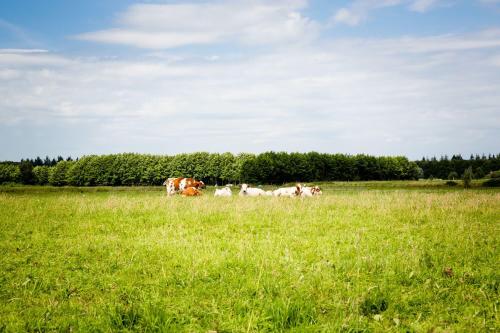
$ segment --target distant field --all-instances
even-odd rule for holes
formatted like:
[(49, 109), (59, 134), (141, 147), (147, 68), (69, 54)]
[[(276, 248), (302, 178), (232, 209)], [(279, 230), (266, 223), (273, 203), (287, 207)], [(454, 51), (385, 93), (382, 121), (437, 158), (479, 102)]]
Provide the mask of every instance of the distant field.
[(287, 331), (298, 332), (429, 331), (496, 332), (500, 330), (499, 306), (500, 266), (500, 190), (476, 188), (446, 187), (443, 181), (421, 182), (347, 182), (322, 184), (325, 196), (305, 199), (275, 198), (213, 198), (211, 188), (200, 198), (166, 197), (161, 187), (70, 188), (3, 186), (0, 191), (0, 332), (43, 331), (79, 331), (250, 332)]

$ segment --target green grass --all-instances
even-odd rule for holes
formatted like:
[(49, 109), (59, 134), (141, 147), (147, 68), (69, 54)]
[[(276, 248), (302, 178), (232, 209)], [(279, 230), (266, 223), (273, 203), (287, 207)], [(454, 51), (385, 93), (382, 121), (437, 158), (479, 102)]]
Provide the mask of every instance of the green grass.
[[(94, 188), (0, 187), (0, 332), (41, 331), (68, 331), (261, 332), (358, 332), (499, 331), (499, 264), (500, 190), (447, 188), (440, 183), (421, 185), (416, 182), (361, 182), (323, 184), (325, 196), (306, 200), (283, 198), (212, 198), (210, 189), (200, 198), (166, 197), (162, 188)], [(444, 274), (444, 268), (452, 268), (452, 274)]]

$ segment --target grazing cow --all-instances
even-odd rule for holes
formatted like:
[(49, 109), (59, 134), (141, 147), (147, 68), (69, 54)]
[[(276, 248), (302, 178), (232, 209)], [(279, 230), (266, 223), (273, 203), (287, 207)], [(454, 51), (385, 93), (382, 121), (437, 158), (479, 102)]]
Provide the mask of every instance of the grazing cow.
[(304, 197), (310, 197), (320, 195), (322, 195), (322, 192), (319, 186), (314, 186), (310, 187), (303, 187), (302, 190), (301, 196)]
[(260, 196), (265, 196), (266, 194), (267, 193), (263, 190), (259, 188), (252, 188), (250, 187), (246, 184), (242, 184), (241, 187), (241, 189), (239, 193), (239, 196), (253, 196), (251, 197)]
[(232, 192), (230, 188), (226, 186), (227, 187), (225, 187), (221, 189), (216, 189), (214, 195), (216, 197), (228, 197), (232, 196)]
[(202, 192), (196, 188), (194, 187), (189, 187), (185, 189), (181, 192), (181, 194), (183, 197), (200, 196), (202, 195)]
[(292, 187), (280, 188), (274, 191), (273, 190), (273, 195), (276, 196), (280, 196), (291, 197), (300, 196), (302, 193), (302, 185), (297, 183), (295, 187)]
[(181, 192), (185, 189), (189, 187), (193, 187), (199, 189), (204, 188), (205, 184), (201, 181), (197, 181), (197, 180), (193, 178), (189, 178), (180, 177), (176, 178), (169, 178), (162, 184), (166, 187), (166, 191), (168, 196)]

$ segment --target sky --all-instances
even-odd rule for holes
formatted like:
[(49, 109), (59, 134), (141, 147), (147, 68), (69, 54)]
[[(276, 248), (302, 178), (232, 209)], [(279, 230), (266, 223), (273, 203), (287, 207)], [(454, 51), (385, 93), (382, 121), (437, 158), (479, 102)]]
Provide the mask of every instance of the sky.
[(0, 5), (0, 160), (17, 160), (39, 156), (73, 156), (129, 152), (164, 154), (201, 151), (215, 152), (312, 151), (335, 153), (407, 156), (412, 159), (442, 155), (500, 153), (500, 0), (355, 0), (351, 1), (303, 0), (138, 1), (126, 0), (1, 0)]

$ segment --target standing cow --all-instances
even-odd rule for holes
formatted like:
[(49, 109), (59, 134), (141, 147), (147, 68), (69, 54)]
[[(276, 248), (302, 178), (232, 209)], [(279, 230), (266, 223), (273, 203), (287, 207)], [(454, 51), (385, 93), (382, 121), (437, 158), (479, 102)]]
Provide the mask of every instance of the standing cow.
[(170, 196), (183, 191), (188, 188), (191, 187), (198, 189), (201, 189), (205, 187), (204, 181), (199, 181), (193, 178), (177, 177), (179, 178), (168, 178), (163, 184), (166, 188), (167, 195)]

